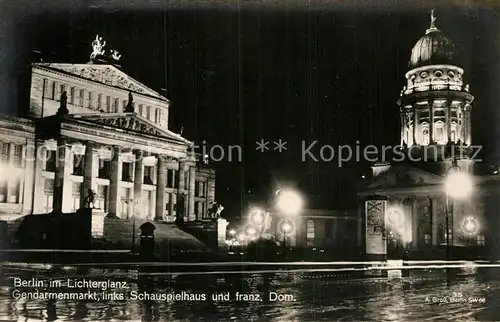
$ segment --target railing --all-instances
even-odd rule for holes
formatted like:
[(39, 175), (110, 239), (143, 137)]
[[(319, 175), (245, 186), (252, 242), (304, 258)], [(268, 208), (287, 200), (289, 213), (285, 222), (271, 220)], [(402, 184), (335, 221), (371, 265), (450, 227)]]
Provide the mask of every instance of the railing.
[(414, 93), (429, 91), (438, 91), (447, 90), (461, 92), (469, 92), (469, 86), (467, 85), (461, 86), (463, 85), (445, 84), (428, 84), (424, 85), (419, 85), (413, 86), (409, 88), (406, 88), (402, 91), (401, 96), (404, 95), (408, 95)]

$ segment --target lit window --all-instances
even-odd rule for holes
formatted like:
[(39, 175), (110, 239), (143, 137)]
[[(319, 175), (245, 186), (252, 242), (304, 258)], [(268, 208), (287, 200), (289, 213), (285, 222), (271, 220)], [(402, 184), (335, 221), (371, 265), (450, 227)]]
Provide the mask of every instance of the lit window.
[(307, 220), (307, 236), (306, 234), (307, 242), (307, 246), (314, 246), (315, 234), (315, 224), (314, 220)]
[(481, 235), (478, 235), (477, 238), (477, 245), (480, 246), (484, 246), (485, 244), (485, 236)]
[(422, 137), (422, 141), (423, 145), (428, 145), (429, 143), (429, 133), (428, 129), (424, 129), (422, 133), (423, 139)]
[(431, 235), (427, 234), (424, 235), (424, 240), (425, 244), (429, 245), (430, 243), (431, 245)]

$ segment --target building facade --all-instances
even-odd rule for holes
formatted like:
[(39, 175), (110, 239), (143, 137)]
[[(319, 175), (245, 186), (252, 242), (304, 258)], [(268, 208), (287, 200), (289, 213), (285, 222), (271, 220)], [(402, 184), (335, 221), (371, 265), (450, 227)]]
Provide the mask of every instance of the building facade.
[[(494, 251), (499, 243), (497, 215), (500, 178), (496, 175), (476, 175), (474, 156), (476, 151), (472, 143), (471, 111), (474, 98), (463, 79), (464, 70), (458, 65), (454, 43), (436, 27), (436, 19), (432, 13), (430, 27), (413, 47), (406, 77), (407, 82), (398, 101), (401, 118), (401, 148), (398, 152), (399, 160), (392, 159), (373, 166), (373, 178), (358, 192), (360, 223), (359, 231), (364, 233), (362, 243), (368, 255), (386, 256), (388, 250), (401, 247), (416, 251), (436, 250), (445, 245), (452, 247), (470, 247)], [(464, 200), (455, 200), (446, 194), (445, 182), (451, 168), (468, 173), (474, 187), (471, 194)]]
[(36, 63), (32, 65), (29, 115), (22, 117), (3, 116), (0, 120), (0, 134), (2, 162), (0, 166), (0, 212), (3, 219), (14, 219), (27, 214), (38, 214), (52, 212), (70, 213), (75, 211), (89, 201), (89, 195), (95, 195), (93, 216), (173, 221), (176, 216), (182, 215), (185, 222), (208, 219), (207, 215), (210, 203), (215, 201), (215, 172), (198, 160), (193, 148), (194, 144), (168, 128), (170, 103), (168, 99), (124, 73), (117, 64), (119, 56), (116, 52), (106, 58), (102, 40), (98, 36), (93, 43), (94, 51), (88, 64)]

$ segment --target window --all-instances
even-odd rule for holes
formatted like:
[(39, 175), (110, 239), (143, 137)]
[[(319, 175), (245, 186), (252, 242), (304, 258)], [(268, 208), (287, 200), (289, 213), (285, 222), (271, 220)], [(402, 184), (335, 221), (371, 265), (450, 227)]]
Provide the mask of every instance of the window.
[(441, 124), (438, 126), (436, 126), (436, 140), (437, 142), (442, 144), (446, 143), (447, 139), (446, 137), (445, 139), (443, 125)]
[(97, 198), (95, 202), (95, 208), (99, 209), (103, 211), (107, 211), (107, 188), (109, 188), (105, 185), (98, 185), (97, 188)]
[(22, 166), (22, 145), (13, 145), (14, 149), (13, 154), (13, 158), (12, 162), (14, 167), (18, 167), (18, 168)]
[(94, 104), (93, 103), (93, 93), (89, 91), (88, 94), (88, 98), (87, 107), (90, 109), (92, 109)]
[(79, 92), (79, 106), (84, 106), (84, 96), (85, 92), (84, 89), (80, 89)]
[(424, 237), (424, 242), (426, 245), (430, 245), (431, 243), (431, 235), (427, 234), (425, 234)]
[(158, 124), (160, 120), (159, 115), (159, 109), (155, 109), (155, 117), (154, 122)]
[(80, 208), (80, 204), (81, 188), (81, 183), (77, 182), (73, 182), (72, 189), (72, 207), (71, 211), (73, 211), (73, 212)]
[(307, 242), (307, 246), (314, 246), (315, 236), (315, 224), (314, 220), (307, 220), (307, 229), (306, 234)]
[(123, 162), (122, 165), (122, 176), (121, 181), (130, 182), (132, 182), (132, 164), (128, 162)]
[(199, 201), (195, 201), (194, 208), (194, 214), (196, 219), (198, 219), (200, 214), (201, 214), (200, 210), (200, 206), (201, 206)]
[(151, 106), (147, 106), (146, 111), (146, 116), (148, 120), (151, 120)]
[(201, 181), (195, 181), (195, 196), (198, 197), (204, 197), (205, 193), (205, 183)]
[(70, 104), (74, 104), (75, 100), (75, 87), (71, 87), (70, 89), (69, 98), (69, 102)]
[(116, 98), (114, 99), (114, 103), (112, 111), (113, 112), (117, 113), (119, 108), (119, 100), (120, 99)]
[(125, 100), (123, 101), (122, 102), (122, 111), (124, 111), (126, 107), (127, 103), (127, 101)]
[[(451, 245), (453, 245), (453, 234), (452, 229), (448, 229), (449, 239), (450, 246)], [(447, 240), (447, 236), (446, 231), (445, 229), (444, 238), (444, 242), (445, 244)]]
[(424, 129), (422, 134), (423, 138), (422, 136), (422, 141), (423, 145), (428, 145), (429, 143), (429, 131), (428, 129)]
[(99, 93), (97, 96), (97, 110), (102, 110), (102, 93)]
[(55, 80), (52, 84), (52, 89), (51, 98), (55, 100), (59, 99), (58, 98), (58, 85), (56, 81)]
[(175, 184), (174, 179), (175, 181), (175, 170), (171, 169), (167, 169), (167, 187), (172, 188), (174, 188)]
[(150, 166), (144, 166), (144, 171), (143, 184), (152, 185), (154, 184), (153, 177), (153, 173), (154, 167)]
[(451, 140), (454, 141), (456, 140), (456, 132), (453, 130), (451, 133)]
[(143, 115), (143, 104), (139, 104), (138, 110), (138, 114)]
[(143, 192), (143, 203), (142, 201), (143, 209), (144, 213), (143, 214), (146, 218), (150, 216), (150, 205), (151, 195), (151, 191), (145, 190)]
[(477, 245), (480, 246), (484, 246), (485, 244), (485, 236), (481, 235), (478, 235), (477, 238)]
[(100, 159), (99, 162), (99, 169), (98, 178), (106, 179), (110, 179), (110, 161), (105, 159)]
[(55, 172), (56, 170), (56, 155), (57, 151), (50, 150), (46, 150), (47, 155), (45, 165), (45, 171), (51, 172)]
[(82, 176), (84, 175), (84, 155), (74, 154), (73, 157), (73, 171), (72, 173), (73, 175)]
[(105, 109), (107, 112), (111, 112), (112, 108), (111, 107), (111, 98), (110, 96), (106, 96), (106, 104)]
[(53, 203), (53, 196), (54, 180), (52, 179), (45, 178), (44, 185), (44, 198), (43, 203), (44, 201), (43, 207), (43, 211), (47, 213), (52, 211)]
[(66, 91), (66, 86), (65, 84), (61, 84), (59, 87), (59, 93), (58, 98), (61, 98), (59, 97), (63, 94), (62, 93)]
[(128, 218), (129, 216), (129, 210), (130, 192), (130, 188), (122, 188), (120, 193), (120, 197), (121, 203), (120, 201), (121, 209), (121, 218)]

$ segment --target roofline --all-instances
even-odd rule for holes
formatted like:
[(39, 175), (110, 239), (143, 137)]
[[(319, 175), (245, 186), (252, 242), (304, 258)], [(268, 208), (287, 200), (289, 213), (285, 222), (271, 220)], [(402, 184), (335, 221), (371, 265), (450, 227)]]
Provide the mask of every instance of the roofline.
[(99, 84), (99, 85), (121, 90), (127, 92), (131, 92), (135, 95), (143, 96), (145, 97), (154, 99), (163, 102), (167, 103), (168, 105), (172, 104), (170, 100), (159, 93), (150, 88), (124, 72), (120, 70), (115, 66), (111, 64), (105, 64), (93, 65), (96, 66), (109, 66), (116, 69), (121, 72), (127, 75), (131, 79), (143, 86), (156, 93), (158, 96), (148, 94), (135, 91), (130, 89), (126, 89), (118, 86), (108, 84), (94, 80), (81, 76), (73, 74), (63, 70), (58, 69), (49, 65), (54, 64), (77, 66), (94, 66), (90, 64), (83, 64), (61, 63), (43, 63), (35, 62), (37, 63), (32, 63), (32, 67), (40, 69), (63, 74), (67, 76), (73, 77), (87, 81), (93, 83)]

